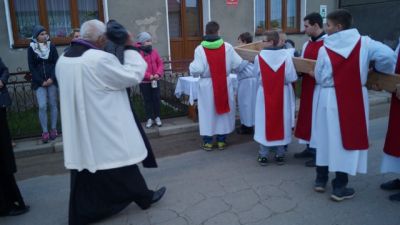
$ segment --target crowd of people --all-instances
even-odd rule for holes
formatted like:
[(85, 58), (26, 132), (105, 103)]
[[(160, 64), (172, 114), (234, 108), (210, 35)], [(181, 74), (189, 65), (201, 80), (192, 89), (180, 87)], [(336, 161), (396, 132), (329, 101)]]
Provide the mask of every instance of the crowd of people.
[[(296, 52), (293, 41), (286, 40), (285, 34), (276, 30), (265, 31), (263, 43), (264, 47), (252, 62), (242, 59), (230, 44), (224, 41), (219, 35), (219, 24), (214, 21), (206, 23), (204, 40), (195, 49), (193, 62), (189, 66), (190, 75), (200, 77), (198, 95), (199, 129), (203, 142), (201, 147), (207, 151), (226, 149), (228, 135), (235, 130), (235, 97), (232, 79), (227, 78), (230, 73), (236, 73), (238, 78), (237, 96), (241, 125), (236, 131), (241, 134), (252, 134), (259, 145), (257, 161), (262, 166), (268, 165), (270, 152), (274, 152), (273, 160), (279, 165), (284, 165), (287, 147), (292, 141), (292, 132), (306, 147), (304, 151), (294, 154), (295, 158), (312, 158), (305, 164), (316, 168), (316, 176), (313, 189), (317, 192), (326, 192), (329, 172), (335, 172), (336, 176), (332, 181), (331, 198), (337, 202), (354, 197), (356, 191), (348, 186), (348, 176), (367, 172), (368, 134), (368, 94), (365, 85), (372, 60), (375, 70), (389, 74), (400, 73), (399, 47), (394, 51), (389, 47), (366, 36), (362, 36), (352, 26), (352, 16), (347, 10), (336, 10), (327, 15), (326, 33), (323, 28), (322, 17), (317, 13), (311, 13), (304, 18), (305, 33), (311, 38), (303, 46), (301, 53)], [(141, 161), (144, 167), (155, 168), (157, 164), (150, 144), (129, 100), (130, 86), (139, 85), (144, 98), (147, 123), (146, 128), (163, 125), (160, 118), (160, 80), (163, 75), (163, 63), (156, 49), (152, 48), (152, 35), (146, 32), (139, 33), (134, 41), (131, 33), (115, 20), (111, 20), (106, 24), (98, 20), (91, 20), (82, 24), (80, 30), (73, 30), (71, 45), (59, 56), (44, 27), (38, 26), (33, 29), (32, 40), (28, 52), (29, 68), (32, 74), (32, 84), (38, 103), (43, 143), (57, 138), (58, 94), (62, 121), (65, 167), (70, 170), (71, 182), (69, 209), (69, 224), (77, 225), (92, 223), (116, 214), (134, 201), (141, 209), (147, 209), (163, 197), (167, 188), (149, 189), (137, 165)], [(7, 123), (6, 109), (12, 102), (7, 90), (8, 70), (0, 59), (0, 177), (0, 216), (11, 216), (23, 214), (29, 210), (29, 206), (25, 204), (14, 178), (16, 168), (11, 139)], [(382, 172), (400, 172), (400, 138), (395, 138), (400, 128), (400, 87), (392, 97), (388, 132), (384, 149)], [(305, 74), (297, 74), (292, 60), (294, 56), (316, 60), (315, 70)], [(299, 112), (296, 121), (294, 84), (298, 79), (302, 80)], [(380, 185), (383, 190), (400, 190), (400, 180), (396, 179)], [(238, 38), (239, 44), (249, 44), (254, 40), (249, 32), (241, 34)], [(47, 124), (47, 102), (51, 109), (50, 130)], [(391, 200), (400, 201), (400, 193), (389, 196)]]

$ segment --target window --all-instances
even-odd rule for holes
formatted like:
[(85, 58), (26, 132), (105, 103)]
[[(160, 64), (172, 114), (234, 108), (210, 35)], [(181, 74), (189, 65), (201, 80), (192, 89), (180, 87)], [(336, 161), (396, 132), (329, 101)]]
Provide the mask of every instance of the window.
[(255, 0), (255, 28), (256, 26), (255, 35), (261, 35), (265, 30), (276, 29), (280, 29), (287, 33), (295, 33), (300, 32), (300, 0)]
[(32, 34), (32, 30), (35, 25), (41, 25), (45, 27), (49, 34), (53, 43), (57, 45), (62, 45), (69, 44), (71, 40), (69, 36), (73, 28), (79, 28), (83, 22), (92, 19), (98, 19), (104, 21), (102, 0), (9, 0), (10, 15), (12, 24), (14, 43), (13, 47), (28, 47)]

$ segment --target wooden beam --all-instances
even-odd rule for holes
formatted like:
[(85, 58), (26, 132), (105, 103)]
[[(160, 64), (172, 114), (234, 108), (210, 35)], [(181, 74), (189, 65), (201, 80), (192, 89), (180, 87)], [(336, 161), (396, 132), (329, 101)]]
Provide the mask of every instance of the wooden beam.
[[(396, 85), (400, 85), (400, 74), (386, 74), (373, 71), (369, 73), (367, 82), (366, 87), (370, 89), (381, 89), (390, 92), (394, 92), (396, 89)], [(236, 52), (244, 59), (250, 61), (254, 61), (255, 56), (261, 51), (262, 47), (262, 42), (255, 42), (255, 43), (243, 45), (241, 46), (235, 47)], [(309, 73), (314, 70), (316, 61), (314, 60), (301, 58), (297, 57), (293, 57), (293, 62), (298, 73)]]

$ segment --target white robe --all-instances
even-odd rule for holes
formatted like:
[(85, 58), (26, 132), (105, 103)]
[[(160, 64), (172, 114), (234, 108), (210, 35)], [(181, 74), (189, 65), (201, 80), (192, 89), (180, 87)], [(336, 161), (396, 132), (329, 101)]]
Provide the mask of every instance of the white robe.
[(143, 78), (147, 67), (146, 63), (136, 51), (126, 50), (124, 54), (126, 64), (122, 65), (115, 56), (101, 50), (89, 49), (80, 57), (69, 57), (61, 56), (56, 65), (56, 76), (58, 81), (60, 94), (61, 117), (63, 134), (64, 158), (66, 168), (80, 171), (86, 169), (92, 172), (99, 170), (112, 169), (135, 164), (143, 160), (147, 155), (147, 151), (133, 116), (129, 103), (126, 88), (140, 83)]
[[(304, 140), (300, 138), (298, 138), (300, 144), (310, 144), (310, 147), (314, 148), (313, 147), (313, 142), (312, 140), (316, 138), (312, 131), (313, 130), (313, 126), (315, 126), (315, 109), (316, 99), (317, 98), (313, 97), (312, 108), (312, 113), (311, 130), (311, 134), (310, 141)], [(308, 40), (307, 42), (305, 42), (302, 49), (301, 58), (304, 58), (304, 54), (309, 42)], [(316, 82), (314, 89), (314, 93), (313, 96), (314, 96), (318, 95), (320, 87)], [(323, 39), (328, 35), (323, 35), (322, 37), (317, 40), (318, 41), (323, 41)], [(301, 99), (300, 100), (301, 102)]]
[(194, 58), (189, 67), (190, 74), (196, 77), (200, 76), (198, 84), (199, 85), (198, 94), (198, 105), (199, 123), (200, 135), (205, 136), (209, 136), (227, 134), (231, 133), (235, 127), (235, 109), (234, 90), (232, 80), (227, 77), (234, 69), (238, 68), (243, 59), (238, 55), (230, 44), (225, 42), (226, 62), (226, 66), (228, 90), (228, 97), (230, 112), (220, 115), (217, 114), (215, 108), (213, 90), (209, 67), (203, 47), (201, 45), (195, 48)]
[(288, 50), (284, 49), (280, 50), (262, 50), (260, 53), (261, 56), (268, 65), (276, 72), (282, 64), (285, 63), (284, 107), (284, 137), (282, 140), (272, 141), (268, 141), (266, 138), (266, 133), (265, 124), (269, 121), (265, 121), (265, 106), (264, 93), (258, 56), (255, 57), (254, 64), (254, 72), (258, 78), (259, 87), (258, 88), (256, 100), (255, 121), (255, 129), (254, 140), (262, 145), (267, 146), (280, 146), (288, 144), (291, 142), (293, 118), (292, 115), (294, 94), (292, 90), (292, 82), (295, 82), (297, 80), (297, 76), (292, 59), (292, 56)]
[[(361, 37), (361, 45), (359, 62), (360, 66), (361, 81), (363, 86), (366, 84), (369, 66), (370, 61), (374, 60), (376, 69), (379, 71), (387, 73), (393, 71), (395, 62), (394, 53), (389, 47), (366, 36), (361, 36), (356, 29), (350, 29), (330, 35), (324, 39), (324, 46), (320, 48), (315, 69), (315, 75), (316, 81), (321, 87), (319, 93), (313, 97), (317, 99), (316, 106), (315, 124), (313, 132), (318, 136), (315, 140), (317, 150), (316, 163), (319, 166), (329, 166), (329, 170), (333, 172), (343, 172), (354, 175), (358, 172), (363, 173), (367, 173), (367, 150), (345, 150), (343, 147), (338, 114), (338, 108), (332, 73), (332, 66), (325, 46), (346, 58), (348, 57)], [(367, 89), (362, 87), (366, 122), (368, 130), (369, 117), (368, 94)]]
[(255, 106), (257, 90), (258, 85), (257, 84), (257, 78), (253, 75), (254, 66), (253, 64), (244, 60), (243, 62), (246, 62), (245, 68), (241, 70), (239, 67), (238, 80), (237, 100), (238, 102), (239, 112), (241, 124), (242, 124), (248, 127), (253, 127), (255, 119)]
[[(384, 152), (383, 151), (383, 156), (381, 168), (381, 172), (384, 173), (392, 172), (396, 173), (400, 173), (400, 157), (396, 157), (391, 155), (389, 155)], [(399, 44), (397, 47), (395, 52), (396, 56), (398, 56), (400, 49), (400, 38), (399, 40)]]

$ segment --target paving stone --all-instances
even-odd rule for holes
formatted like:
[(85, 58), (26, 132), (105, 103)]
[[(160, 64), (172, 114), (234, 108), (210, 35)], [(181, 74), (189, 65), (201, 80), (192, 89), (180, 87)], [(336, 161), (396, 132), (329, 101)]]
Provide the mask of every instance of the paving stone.
[(271, 216), (272, 214), (271, 210), (265, 207), (261, 204), (256, 204), (251, 210), (244, 212), (239, 213), (239, 216), (241, 224), (245, 224), (257, 222), (267, 218)]
[(227, 195), (223, 197), (224, 201), (228, 203), (232, 208), (232, 210), (237, 211), (235, 212), (247, 211), (254, 207), (258, 202), (260, 200), (257, 194), (251, 189), (247, 189), (245, 190), (228, 194)]
[(205, 221), (229, 209), (229, 206), (224, 202), (220, 199), (216, 198), (211, 198), (213, 199), (207, 199), (187, 209), (184, 213), (185, 217), (187, 217), (191, 223), (196, 224), (200, 224)]
[(227, 212), (225, 213), (221, 213), (205, 222), (204, 225), (240, 225), (240, 222), (239, 224), (237, 215)]
[(267, 207), (272, 211), (277, 213), (281, 213), (289, 211), (294, 209), (297, 205), (298, 204), (294, 201), (289, 199), (283, 198), (273, 197), (262, 201), (262, 204)]

